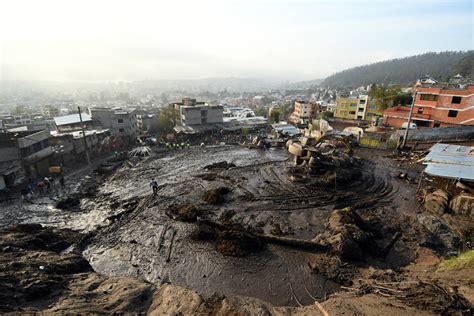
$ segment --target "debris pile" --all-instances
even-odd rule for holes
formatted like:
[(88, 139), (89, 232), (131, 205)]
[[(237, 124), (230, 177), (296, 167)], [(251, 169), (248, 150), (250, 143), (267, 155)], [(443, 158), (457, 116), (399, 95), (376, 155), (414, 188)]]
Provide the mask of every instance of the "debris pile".
[(418, 164), (422, 162), (427, 154), (428, 154), (428, 151), (394, 151), (394, 152), (386, 156), (393, 159), (401, 164), (407, 164), (409, 165)]
[(65, 251), (73, 244), (79, 241), (81, 237), (79, 233), (63, 230), (56, 230), (49, 228), (45, 228), (38, 224), (23, 224), (0, 230), (0, 285), (2, 289), (0, 293), (0, 311), (13, 311), (36, 300), (52, 303), (56, 297), (67, 291), (67, 285), (70, 280), (71, 274), (93, 271), (88, 262), (83, 258), (78, 250)]
[(373, 255), (380, 255), (382, 251), (375, 242), (375, 237), (372, 231), (362, 218), (351, 208), (335, 210), (330, 216), (324, 233), (320, 234), (313, 239), (314, 242), (330, 246), (332, 254), (344, 260), (360, 261), (365, 259), (367, 253)]
[(231, 190), (230, 188), (226, 187), (220, 187), (218, 188), (209, 190), (204, 193), (203, 198), (204, 201), (210, 204), (214, 204), (215, 205), (224, 203), (226, 201), (225, 197)]
[(236, 165), (232, 163), (228, 163), (227, 161), (223, 161), (219, 162), (207, 165), (203, 168), (206, 170), (228, 170), (228, 169), (236, 167)]
[(271, 147), (271, 144), (267, 136), (265, 135), (259, 135), (255, 137), (254, 137), (252, 141), (252, 144), (254, 148), (265, 149), (267, 149)]
[(202, 213), (202, 210), (191, 204), (185, 204), (183, 205), (170, 208), (167, 212), (167, 215), (173, 218), (173, 219), (185, 222), (196, 222), (198, 218)]
[(196, 232), (194, 234), (194, 238), (198, 240), (203, 240), (215, 242), (216, 250), (225, 255), (240, 257), (244, 256), (251, 252), (257, 251), (262, 249), (264, 244), (261, 238), (237, 224), (222, 225), (208, 221), (201, 221)]
[(141, 146), (133, 149), (128, 152), (128, 156), (131, 157), (147, 157), (151, 156), (151, 152), (152, 152), (151, 148), (147, 146)]
[[(395, 299), (405, 304), (422, 310), (426, 310), (438, 315), (470, 315), (474, 307), (468, 300), (458, 293), (457, 288), (445, 288), (439, 284), (422, 281), (402, 281), (400, 282), (386, 282), (382, 283), (372, 282), (362, 282), (358, 287), (350, 288), (342, 287), (352, 295), (359, 296), (374, 293), (383, 296)], [(334, 294), (331, 296), (335, 297), (342, 294)]]
[(422, 199), (424, 206), (427, 210), (436, 214), (441, 215), (448, 213), (465, 217), (469, 219), (474, 219), (474, 194), (464, 189), (458, 194), (453, 197), (449, 192), (443, 189), (437, 189), (434, 187), (428, 186), (422, 189)]
[[(340, 136), (327, 136), (325, 135), (317, 141), (310, 138), (304, 138), (300, 141), (290, 140), (287, 143), (288, 150), (294, 157), (294, 167), (290, 168), (291, 180), (295, 182), (305, 182), (312, 181), (315, 185), (318, 181), (323, 184), (343, 184), (361, 175), (359, 168), (354, 168), (358, 161), (352, 155), (352, 149), (347, 138)], [(319, 178), (315, 178), (314, 175), (319, 175)]]

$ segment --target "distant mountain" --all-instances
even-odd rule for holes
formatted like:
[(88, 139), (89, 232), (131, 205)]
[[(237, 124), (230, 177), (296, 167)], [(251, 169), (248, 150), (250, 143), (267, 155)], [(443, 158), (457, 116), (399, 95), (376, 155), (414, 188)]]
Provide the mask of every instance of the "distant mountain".
[(321, 84), (321, 86), (335, 88), (365, 86), (374, 83), (393, 84), (408, 85), (413, 83), (419, 78), (428, 75), (440, 81), (447, 81), (449, 77), (460, 73), (464, 76), (474, 79), (474, 50), (464, 52), (454, 52), (450, 51), (437, 53), (432, 52), (404, 58), (400, 58), (371, 64), (348, 69), (334, 74), (326, 78)]
[(285, 86), (283, 88), (291, 89), (304, 88), (309, 88), (320, 85), (323, 80), (324, 79), (313, 79), (315, 80), (311, 80), (298, 82), (289, 83)]

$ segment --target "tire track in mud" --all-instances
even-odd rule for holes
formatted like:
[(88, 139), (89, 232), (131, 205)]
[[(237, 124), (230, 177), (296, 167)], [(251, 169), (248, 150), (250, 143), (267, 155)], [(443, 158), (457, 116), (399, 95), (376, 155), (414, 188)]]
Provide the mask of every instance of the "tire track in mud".
[(272, 184), (265, 188), (265, 194), (257, 198), (258, 201), (264, 201), (274, 203), (274, 209), (280, 211), (291, 211), (301, 209), (315, 208), (333, 205), (337, 208), (358, 204), (361, 208), (368, 207), (372, 207), (383, 206), (389, 204), (398, 191), (393, 185), (388, 171), (380, 169), (367, 162), (362, 168), (362, 174), (361, 178), (337, 189), (331, 188), (327, 186), (318, 186), (313, 188), (309, 188), (303, 184), (296, 184), (284, 179), (271, 168), (271, 172), (261, 172), (262, 176), (266, 177), (265, 182), (269, 182)]

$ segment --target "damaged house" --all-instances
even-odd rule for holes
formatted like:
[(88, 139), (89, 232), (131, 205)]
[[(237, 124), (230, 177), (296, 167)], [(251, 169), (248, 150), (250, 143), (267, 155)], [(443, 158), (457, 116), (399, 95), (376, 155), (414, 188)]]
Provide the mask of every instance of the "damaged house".
[(49, 144), (49, 130), (42, 130), (40, 131), (27, 131), (0, 133), (0, 189), (7, 187), (12, 187), (18, 185), (28, 176), (43, 176), (48, 174), (48, 170), (50, 166), (50, 159), (52, 154), (52, 150)]
[[(436, 179), (443, 184), (443, 188), (436, 187), (426, 183), (423, 176), (421, 177), (420, 188), (424, 181), (423, 196), (425, 207), (429, 210), (438, 214), (451, 213), (473, 219), (474, 217), (474, 147), (439, 143), (431, 147), (423, 162), (426, 166), (424, 173)], [(428, 179), (432, 182), (437, 183), (431, 179)]]

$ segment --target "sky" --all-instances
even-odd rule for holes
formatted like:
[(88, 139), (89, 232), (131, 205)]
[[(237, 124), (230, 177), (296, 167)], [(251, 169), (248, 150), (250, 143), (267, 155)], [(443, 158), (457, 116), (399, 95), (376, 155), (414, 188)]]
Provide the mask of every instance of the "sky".
[(350, 67), (432, 51), (461, 50), (474, 49), (473, 1), (453, 0), (449, 1), (431, 0), (404, 1), (280, 0), (195, 0), (191, 1), (173, 0), (166, 1), (118, 0), (0, 0), (0, 80), (98, 81), (172, 79), (197, 79), (215, 77), (260, 78), (279, 79), (293, 82), (321, 78)]

